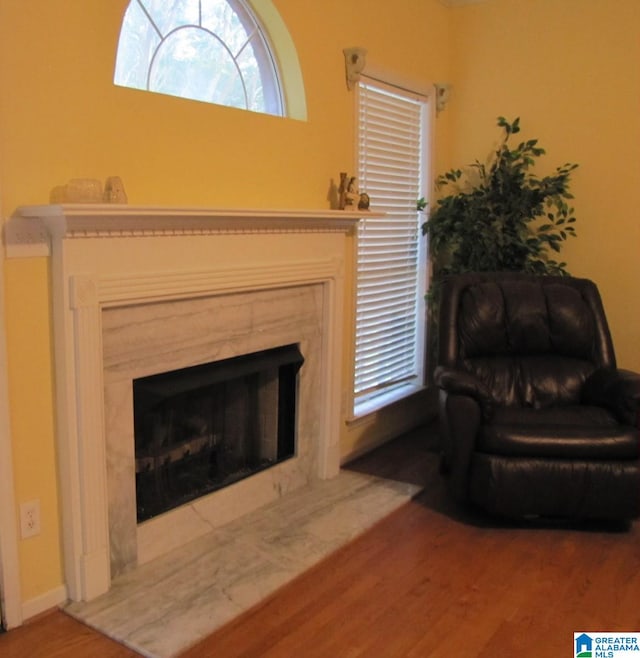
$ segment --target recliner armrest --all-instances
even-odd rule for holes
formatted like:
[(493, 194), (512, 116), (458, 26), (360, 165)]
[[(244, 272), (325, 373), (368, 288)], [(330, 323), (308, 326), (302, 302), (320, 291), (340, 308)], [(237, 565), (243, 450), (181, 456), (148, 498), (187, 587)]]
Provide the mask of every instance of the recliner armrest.
[(479, 404), (482, 410), (483, 417), (485, 421), (489, 420), (493, 414), (493, 399), (488, 388), (483, 382), (473, 375), (467, 372), (443, 366), (438, 366), (434, 372), (434, 383), (440, 388), (450, 394), (459, 395), (466, 395), (475, 399)]
[(604, 368), (594, 372), (586, 381), (583, 388), (582, 397), (583, 402), (606, 407), (617, 416), (620, 421), (630, 425), (637, 426), (640, 421), (640, 374), (628, 370), (609, 368)]

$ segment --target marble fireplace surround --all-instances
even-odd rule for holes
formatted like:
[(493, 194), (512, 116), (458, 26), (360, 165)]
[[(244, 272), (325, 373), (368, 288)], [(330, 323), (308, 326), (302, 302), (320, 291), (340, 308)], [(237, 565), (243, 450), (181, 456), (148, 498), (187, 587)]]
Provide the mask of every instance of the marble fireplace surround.
[[(325, 437), (320, 421), (323, 416), (320, 397), (314, 393), (322, 388), (321, 366), (324, 305), (322, 284), (307, 284), (273, 290), (255, 290), (105, 309), (102, 316), (105, 428), (111, 579), (153, 559), (310, 482), (321, 473), (319, 459), (323, 451)], [(296, 450), (295, 457), (229, 486), (162, 514), (138, 525), (136, 519), (132, 382), (134, 378), (264, 350), (297, 342), (305, 359), (299, 375)], [(326, 464), (327, 475), (334, 475), (335, 464)]]
[[(199, 536), (203, 517), (210, 526), (225, 522), (229, 512), (249, 511), (257, 498), (266, 502), (314, 478), (331, 478), (339, 472), (339, 444), (341, 356), (341, 320), (344, 298), (345, 235), (353, 230), (362, 213), (325, 210), (236, 210), (71, 204), (52, 206), (23, 206), (16, 212), (31, 236), (45, 236), (50, 255), (54, 322), (58, 464), (60, 477), (65, 570), (68, 595), (72, 601), (89, 601), (109, 590), (112, 574), (153, 557), (158, 536)], [(222, 490), (223, 503), (205, 503), (135, 529), (135, 499), (131, 496), (133, 460), (132, 421), (130, 411), (130, 378), (293, 342), (300, 343), (305, 360), (300, 376), (298, 451), (296, 457), (274, 468), (280, 470), (278, 482), (269, 469), (239, 497), (236, 485)], [(189, 320), (175, 323), (176, 316)]]

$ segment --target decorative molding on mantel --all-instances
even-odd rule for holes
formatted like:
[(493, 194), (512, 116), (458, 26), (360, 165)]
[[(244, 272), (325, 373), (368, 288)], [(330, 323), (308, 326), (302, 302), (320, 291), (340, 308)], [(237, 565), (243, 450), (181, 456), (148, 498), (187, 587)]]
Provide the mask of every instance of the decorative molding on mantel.
[(117, 237), (138, 237), (256, 233), (347, 232), (363, 217), (380, 217), (385, 214), (372, 211), (356, 211), (301, 209), (227, 209), (188, 207), (144, 206), (105, 204), (65, 204), (61, 205), (39, 205), (19, 207), (5, 225), (5, 241), (8, 258), (42, 256), (50, 255), (50, 239)]
[(211, 295), (211, 291), (221, 294), (237, 293), (249, 290), (272, 289), (344, 277), (344, 262), (334, 257), (309, 260), (302, 262), (290, 261), (285, 264), (244, 264), (237, 266), (198, 271), (146, 272), (142, 274), (132, 274), (105, 276), (95, 282), (85, 277), (76, 277), (70, 281), (70, 307), (74, 309), (99, 303), (103, 309), (113, 306), (133, 305), (142, 301), (146, 303), (179, 299), (186, 296), (193, 298)]

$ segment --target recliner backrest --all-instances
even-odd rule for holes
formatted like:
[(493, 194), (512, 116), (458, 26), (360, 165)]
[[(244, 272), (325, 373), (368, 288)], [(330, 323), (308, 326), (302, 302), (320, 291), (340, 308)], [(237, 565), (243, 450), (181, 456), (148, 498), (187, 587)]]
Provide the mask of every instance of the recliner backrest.
[(583, 382), (598, 366), (615, 366), (615, 358), (608, 327), (597, 288), (591, 281), (566, 277), (547, 277), (523, 274), (498, 273), (461, 275), (447, 279), (442, 286), (440, 317), (440, 364), (461, 368), (479, 377), (489, 388), (498, 404), (540, 407), (578, 402)]

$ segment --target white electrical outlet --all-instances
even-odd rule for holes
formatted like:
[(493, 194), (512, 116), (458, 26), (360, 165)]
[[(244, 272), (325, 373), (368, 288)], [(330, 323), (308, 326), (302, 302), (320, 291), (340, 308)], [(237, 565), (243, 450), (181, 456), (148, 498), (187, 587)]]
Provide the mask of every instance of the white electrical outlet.
[(40, 532), (40, 505), (39, 500), (35, 500), (20, 504), (20, 513), (21, 535), (23, 539), (38, 535)]

